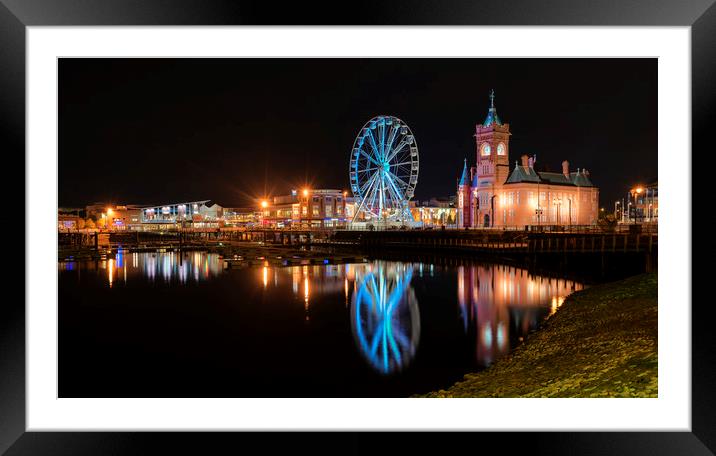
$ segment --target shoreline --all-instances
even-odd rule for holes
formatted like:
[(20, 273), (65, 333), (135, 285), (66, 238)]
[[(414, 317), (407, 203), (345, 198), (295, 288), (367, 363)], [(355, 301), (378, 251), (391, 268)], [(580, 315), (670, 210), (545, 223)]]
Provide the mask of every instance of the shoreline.
[(658, 340), (657, 273), (645, 273), (618, 281), (596, 285), (569, 295), (561, 308), (511, 353), (481, 372), (465, 374), (464, 379), (447, 388), (412, 397), (649, 397), (658, 397)]

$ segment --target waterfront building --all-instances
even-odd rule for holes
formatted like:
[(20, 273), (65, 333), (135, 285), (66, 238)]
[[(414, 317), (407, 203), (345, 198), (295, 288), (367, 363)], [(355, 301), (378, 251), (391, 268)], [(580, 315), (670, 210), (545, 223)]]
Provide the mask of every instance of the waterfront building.
[(285, 195), (273, 197), (271, 201), (267, 199), (260, 201), (260, 222), (262, 226), (281, 228), (293, 227), (308, 228), (322, 228), (341, 227), (346, 225), (347, 218), (351, 217), (356, 203), (351, 203), (351, 210), (347, 212), (346, 208), (347, 192), (335, 189), (304, 189), (300, 191), (293, 189), (289, 195)]
[(96, 202), (86, 206), (85, 211), (86, 217), (95, 221), (99, 227), (114, 230), (138, 229), (141, 225), (141, 206), (132, 204), (120, 205), (109, 203), (104, 203)]
[(457, 187), (457, 224), (459, 228), (506, 227), (524, 228), (529, 225), (592, 225), (597, 223), (598, 213), (598, 188), (592, 183), (589, 172), (585, 169), (570, 170), (568, 161), (562, 161), (562, 173), (540, 171), (536, 169), (537, 156), (521, 155), (521, 161), (514, 161), (514, 168), (510, 164), (510, 125), (502, 122), (497, 113), (494, 102), (494, 90), (490, 95), (490, 106), (485, 122), (476, 124), (476, 166), (469, 167), (466, 159)]
[(144, 229), (165, 229), (181, 227), (188, 228), (218, 228), (223, 226), (223, 207), (209, 200), (202, 200), (198, 201), (193, 201), (152, 206), (146, 206), (141, 208), (141, 222)]
[(421, 206), (417, 207), (411, 207), (410, 210), (415, 221), (423, 227), (451, 227), (455, 225), (456, 219), (456, 213), (457, 209), (453, 207), (429, 206)]
[(622, 200), (615, 202), (615, 218), (622, 223), (632, 223), (636, 222), (643, 223), (658, 223), (658, 180), (654, 179), (652, 182), (644, 186), (638, 185), (631, 189), (628, 193)]
[(252, 227), (258, 224), (261, 217), (261, 211), (254, 208), (225, 207), (223, 210), (223, 218), (224, 226), (229, 227)]
[(58, 231), (73, 231), (79, 229), (80, 217), (76, 215), (66, 214), (58, 214)]

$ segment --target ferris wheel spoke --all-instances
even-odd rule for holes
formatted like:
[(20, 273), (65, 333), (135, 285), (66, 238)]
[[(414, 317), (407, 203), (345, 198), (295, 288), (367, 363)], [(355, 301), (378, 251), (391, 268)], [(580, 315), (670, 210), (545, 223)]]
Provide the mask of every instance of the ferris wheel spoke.
[(389, 175), (399, 183), (403, 187), (408, 187), (408, 183), (406, 182), (396, 175), (389, 171), (386, 173)]
[(375, 159), (369, 155), (364, 151), (361, 149), (360, 151), (362, 155), (375, 165), (380, 167), (380, 163)]
[(379, 343), (383, 337), (384, 333), (384, 329), (383, 325), (378, 325), (378, 328), (371, 341), (370, 350), (370, 355), (371, 357), (375, 356), (376, 353), (379, 345)]
[(400, 350), (398, 348), (395, 340), (393, 336), (392, 327), (390, 319), (386, 319), (386, 329), (387, 329), (386, 333), (388, 345), (392, 351), (395, 358), (396, 362), (399, 366), (402, 365)]
[(400, 126), (399, 123), (394, 123), (394, 124), (391, 129), (389, 136), (388, 142), (387, 143), (388, 147), (386, 151), (386, 157), (389, 154), (394, 142), (396, 135), (399, 130)]
[(402, 140), (398, 145), (391, 153), (391, 155), (386, 158), (386, 161), (390, 162), (404, 146), (408, 144), (407, 140)]
[[(373, 151), (376, 158), (381, 159), (381, 154), (372, 132), (369, 132), (369, 143)], [(378, 161), (376, 161), (376, 165), (379, 165)]]
[(367, 180), (360, 188), (360, 190), (361, 194), (366, 193), (368, 189), (372, 184), (378, 177), (378, 174), (376, 173)]
[(412, 162), (408, 161), (409, 162), (404, 162), (392, 164), (388, 165), (391, 167), (403, 166), (412, 165)]
[(399, 192), (395, 186), (394, 182), (392, 182), (392, 180), (387, 174), (386, 176), (386, 180), (388, 184), (388, 188), (396, 202), (401, 200), (401, 192)]
[(380, 125), (379, 123), (380, 137), (380, 145), (381, 157), (385, 157), (385, 119)]

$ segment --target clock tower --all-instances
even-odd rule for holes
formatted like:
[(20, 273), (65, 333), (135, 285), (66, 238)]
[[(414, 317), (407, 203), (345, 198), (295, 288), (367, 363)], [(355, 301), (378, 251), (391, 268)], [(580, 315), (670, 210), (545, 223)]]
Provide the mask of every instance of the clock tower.
[(494, 101), (494, 90), (490, 91), (490, 107), (484, 123), (476, 125), (476, 144), (478, 183), (479, 187), (491, 187), (495, 185), (502, 185), (507, 179), (509, 172), (509, 138), (511, 134), (509, 130), (509, 124), (503, 124), (496, 112)]

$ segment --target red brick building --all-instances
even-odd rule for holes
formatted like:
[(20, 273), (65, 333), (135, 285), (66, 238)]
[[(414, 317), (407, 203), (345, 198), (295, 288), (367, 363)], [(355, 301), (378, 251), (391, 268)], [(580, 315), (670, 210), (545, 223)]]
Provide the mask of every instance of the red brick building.
[(528, 225), (592, 225), (598, 222), (598, 189), (592, 182), (586, 169), (571, 171), (567, 161), (562, 161), (562, 173), (539, 171), (535, 168), (536, 156), (522, 155), (520, 161), (514, 161), (514, 167), (510, 166), (509, 153), (510, 125), (501, 121), (494, 107), (494, 90), (490, 95), (491, 103), (485, 122), (476, 124), (476, 166), (468, 168), (466, 159), (457, 190), (457, 224), (459, 228), (506, 227), (523, 228)]

